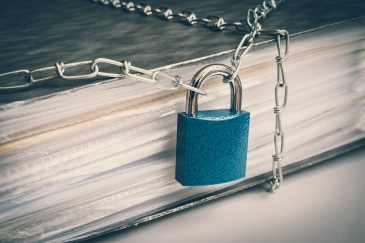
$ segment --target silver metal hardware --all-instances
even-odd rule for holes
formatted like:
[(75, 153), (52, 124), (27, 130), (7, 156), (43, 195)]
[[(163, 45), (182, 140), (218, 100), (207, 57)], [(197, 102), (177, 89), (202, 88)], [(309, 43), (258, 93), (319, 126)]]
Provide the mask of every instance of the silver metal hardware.
[[(244, 22), (248, 22), (242, 20), (238, 22), (224, 22), (223, 18), (218, 16), (210, 15), (205, 18), (197, 18), (193, 12), (185, 10), (177, 14), (173, 14), (173, 11), (169, 8), (165, 7), (161, 7), (153, 9), (150, 5), (142, 4), (136, 4), (133, 2), (126, 2), (118, 0), (92, 0), (92, 2), (98, 2), (104, 5), (109, 5), (115, 8), (122, 8), (130, 12), (136, 12), (136, 10), (146, 16), (153, 15), (157, 17), (164, 17), (161, 19), (170, 20), (176, 18), (181, 22), (189, 25), (202, 24), (211, 29), (218, 30), (222, 30), (228, 27), (234, 27), (238, 31), (246, 31), (246, 28), (240, 28)], [(278, 5), (285, 0), (264, 0), (262, 4), (257, 6), (252, 12), (256, 16), (258, 20), (264, 19), (272, 10), (275, 10)], [(212, 23), (210, 25), (207, 23)]]
[[(156, 72), (153, 72), (152, 78), (156, 80), (156, 83), (153, 85), (156, 87), (163, 90), (176, 90), (180, 87), (193, 91), (197, 93), (205, 96), (206, 94), (207, 93), (203, 91), (190, 85), (187, 85), (183, 83), (182, 84), (181, 77), (177, 75), (173, 77), (159, 71), (154, 71)], [(159, 84), (159, 80), (157, 76), (158, 75), (160, 75), (170, 79), (171, 83), (172, 83), (173, 87), (164, 86)]]
[[(127, 64), (126, 62), (124, 63), (116, 61), (110, 59), (102, 58), (98, 58), (94, 60), (91, 65), (91, 70), (94, 71), (97, 66), (98, 63), (104, 63), (113, 65), (117, 66), (121, 68), (126, 66)], [(126, 76), (123, 72), (119, 73), (108, 73), (98, 71), (98, 76), (108, 77), (115, 78), (123, 78)]]
[[(281, 166), (281, 162), (284, 157), (284, 133), (282, 128), (281, 117), (281, 113), (285, 111), (285, 108), (287, 104), (288, 94), (288, 84), (286, 83), (284, 70), (283, 66), (283, 62), (288, 58), (289, 50), (289, 35), (287, 31), (283, 30), (277, 30), (271, 31), (261, 30), (260, 32), (261, 34), (274, 35), (276, 36), (278, 55), (275, 59), (277, 63), (277, 83), (275, 86), (275, 106), (273, 109), (275, 116), (275, 125), (274, 140), (275, 154), (271, 156), (273, 158), (272, 162), (273, 180), (270, 181), (270, 184), (273, 190), (278, 189), (283, 181), (283, 174)], [(283, 56), (281, 49), (281, 38), (285, 38), (285, 50)], [(280, 102), (279, 98), (279, 89), (284, 89), (284, 93), (282, 102)], [(279, 177), (277, 177), (277, 169), (278, 171)]]
[[(266, 31), (261, 29), (261, 25), (257, 22), (261, 18), (265, 18), (270, 11), (276, 8), (277, 4), (282, 2), (269, 1), (271, 2), (264, 1), (262, 5), (257, 6), (254, 10), (249, 9), (247, 15), (247, 29), (249, 33), (243, 36), (231, 60), (231, 68), (233, 71), (230, 76), (226, 77), (225, 82), (229, 82), (237, 77), (238, 71), (243, 63), (243, 59), (248, 52), (252, 47), (254, 38), (259, 34), (276, 35), (278, 55), (275, 59), (277, 63), (277, 83), (275, 87), (275, 103), (274, 112), (276, 116), (276, 127), (274, 135), (274, 140), (275, 152), (272, 163), (273, 179), (270, 183), (273, 190), (278, 189), (283, 181), (283, 175), (281, 165), (281, 161), (284, 157), (284, 135), (281, 123), (281, 114), (285, 109), (287, 103), (288, 91), (288, 86), (286, 82), (282, 62), (288, 58), (289, 50), (289, 35), (287, 31), (283, 30)], [(283, 54), (282, 56), (280, 40), (282, 36), (286, 39), (284, 56)], [(282, 103), (279, 102), (279, 89), (284, 88), (284, 99)], [(241, 25), (236, 25), (238, 30)], [(277, 169), (279, 174), (277, 178)]]
[(147, 15), (147, 16), (152, 14), (152, 9), (150, 5), (142, 4), (138, 5), (137, 5), (134, 7), (145, 15)]
[[(201, 86), (210, 78), (216, 76), (222, 76), (224, 81), (226, 77), (231, 75), (232, 71), (230, 67), (222, 64), (213, 64), (204, 67), (198, 71), (192, 79), (190, 85), (195, 88), (200, 90)], [(235, 112), (241, 111), (242, 95), (242, 88), (241, 81), (237, 75), (234, 80), (229, 83), (231, 90), (231, 100), (230, 111)], [(187, 93), (186, 102), (186, 108), (185, 112), (189, 115), (194, 115), (198, 110), (198, 95), (195, 91), (191, 91)]]
[[(172, 77), (160, 71), (154, 71), (154, 72), (133, 66), (127, 61), (120, 61), (122, 62), (104, 58), (98, 58), (92, 61), (87, 61), (64, 64), (63, 62), (57, 63), (50, 67), (42, 68), (31, 71), (25, 70), (21, 70), (0, 74), (0, 78), (10, 75), (19, 74), (24, 74), (23, 77), (27, 84), (2, 87), (0, 85), (0, 91), (14, 91), (28, 89), (33, 83), (49, 81), (58, 78), (66, 80), (91, 79), (98, 76), (102, 77), (117, 78), (123, 78), (126, 76), (148, 83), (154, 84), (158, 88), (164, 90), (177, 90), (178, 88), (182, 88), (192, 90), (202, 95), (206, 95), (206, 92), (190, 86), (183, 83), (180, 77), (176, 76)], [(87, 74), (72, 76), (67, 76), (64, 74), (66, 69), (72, 67), (83, 66), (88, 64), (90, 67), (91, 73)], [(98, 63), (108, 64), (120, 67), (120, 73), (108, 73), (99, 71)], [(157, 74), (169, 78), (174, 86), (170, 87), (163, 86), (158, 84), (158, 79)], [(36, 73), (46, 72), (55, 71), (55, 75), (36, 79), (32, 76)], [(141, 76), (143, 75), (146, 75), (150, 77)], [(134, 70), (134, 74), (130, 72)]]
[[(237, 75), (240, 68), (242, 64), (244, 59), (243, 58), (252, 47), (253, 43), (253, 38), (250, 34), (246, 34), (242, 39), (239, 44), (233, 56), (232, 58), (231, 56), (231, 67), (233, 71), (232, 75), (227, 78), (227, 82), (234, 79)], [(250, 42), (249, 43), (245, 48), (241, 54), (240, 53), (241, 50), (246, 41)]]
[(25, 73), (25, 74), (23, 77), (26, 83), (27, 84), (20, 85), (8, 86), (4, 87), (0, 87), (0, 90), (20, 90), (28, 88), (33, 84), (33, 80), (32, 76), (29, 75), (30, 72), (27, 70), (19, 70), (15, 71), (6, 73), (0, 74), (0, 77), (12, 75), (14, 74)]
[[(205, 23), (208, 28), (211, 28), (217, 30), (222, 30), (228, 25), (224, 25), (226, 24), (224, 20), (224, 19), (219, 16), (211, 15), (210, 14), (207, 18), (207, 19), (203, 19), (207, 21), (207, 22)], [(216, 22), (213, 22), (213, 19), (216, 19)], [(214, 23), (212, 24), (214, 25), (209, 25), (209, 23)], [(209, 21), (208, 23), (208, 20), (210, 20)]]
[(55, 66), (51, 66), (51, 67), (42, 68), (40, 69), (34, 70), (29, 73), (29, 76), (33, 79), (33, 83), (42, 82), (52, 80), (58, 78), (57, 72), (56, 75), (45, 77), (37, 79), (34, 79), (33, 75), (36, 73), (40, 72), (55, 71), (56, 73), (56, 68)]
[(75, 67), (79, 66), (88, 65), (92, 64), (92, 61), (85, 61), (83, 62), (79, 62), (67, 64), (62, 63), (64, 62), (56, 63), (54, 64), (56, 68), (56, 71), (60, 78), (67, 80), (89, 79), (93, 78), (97, 76), (99, 70), (97, 66), (95, 66), (95, 70), (91, 73), (90, 74), (73, 76), (68, 76), (64, 75), (65, 69), (71, 67)]
[[(263, 31), (261, 30), (261, 26), (258, 21), (265, 18), (269, 12), (276, 8), (276, 6), (282, 2), (282, 0), (274, 1), (276, 0), (265, 0), (262, 5), (258, 5), (254, 10), (250, 9), (248, 10), (246, 22), (246, 28), (249, 33), (243, 36), (231, 60), (232, 68), (233, 72), (231, 76), (226, 79), (227, 82), (234, 79), (237, 75), (240, 68), (243, 62), (243, 59), (250, 49), (252, 48), (253, 44), (254, 38)], [(220, 26), (226, 27), (224, 26), (235, 26), (237, 30), (242, 31), (243, 20), (239, 22), (231, 23), (224, 23)]]
[(158, 16), (162, 16), (166, 19), (168, 20), (173, 18), (173, 14), (171, 9), (163, 7), (161, 7), (158, 9), (153, 10)]

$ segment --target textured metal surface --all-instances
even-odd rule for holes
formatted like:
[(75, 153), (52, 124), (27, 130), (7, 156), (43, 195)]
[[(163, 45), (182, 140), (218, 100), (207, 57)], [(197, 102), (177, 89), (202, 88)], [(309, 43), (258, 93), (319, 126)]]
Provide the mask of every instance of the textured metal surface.
[(177, 148), (176, 173), (176, 180), (185, 186), (193, 186), (217, 184), (236, 180), (244, 177), (246, 173), (246, 166), (249, 122), (250, 113), (243, 111), (234, 114), (228, 110), (208, 110), (198, 112), (195, 117), (181, 113), (178, 114)]

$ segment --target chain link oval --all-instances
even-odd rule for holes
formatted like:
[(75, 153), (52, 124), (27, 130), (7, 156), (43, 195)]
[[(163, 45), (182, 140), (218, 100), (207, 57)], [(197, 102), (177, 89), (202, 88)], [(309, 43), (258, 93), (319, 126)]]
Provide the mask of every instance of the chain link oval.
[(68, 80), (88, 79), (90, 79), (96, 77), (98, 74), (98, 70), (99, 72), (98, 66), (95, 66), (95, 70), (91, 72), (93, 73), (82, 75), (68, 76), (64, 75), (66, 68), (75, 67), (81, 66), (88, 65), (92, 64), (92, 61), (85, 61), (81, 62), (77, 62), (73, 63), (65, 64), (62, 62), (53, 64), (55, 65), (57, 74), (63, 79)]
[(24, 81), (25, 79), (26, 84), (22, 85), (18, 85), (6, 87), (0, 87), (0, 90), (4, 91), (21, 90), (29, 88), (33, 83), (33, 78), (29, 75), (29, 71), (27, 70), (16, 70), (18, 71), (14, 71), (6, 73), (0, 74), (0, 77), (3, 77), (16, 74), (22, 73), (26, 74), (23, 77)]
[(186, 24), (188, 24), (192, 25), (196, 24), (196, 20), (197, 18), (195, 14), (193, 12), (184, 10), (184, 11), (181, 12), (180, 17), (180, 21)]
[[(124, 67), (125, 65), (125, 63), (122, 63), (114, 60), (103, 58), (96, 58), (91, 64), (91, 70), (94, 71), (97, 66), (98, 63), (104, 63), (114, 65), (120, 67)], [(100, 72), (99, 70), (98, 75), (98, 76), (116, 78), (121, 78), (125, 77), (125, 74), (121, 72), (122, 73), (112, 73)]]
[[(55, 79), (59, 78), (59, 76), (56, 71), (56, 67), (54, 66), (50, 66), (52, 67), (48, 67), (34, 70), (29, 73), (30, 77), (32, 78), (34, 83), (41, 82), (49, 81)], [(51, 71), (55, 71), (56, 74), (52, 76), (43, 77), (43, 78), (34, 79), (33, 75), (36, 73), (41, 72), (48, 72)]]
[(157, 14), (157, 15), (166, 19), (167, 20), (169, 20), (173, 18), (173, 13), (171, 9), (165, 7), (161, 7), (159, 8), (154, 10)]
[[(222, 30), (226, 27), (224, 26), (225, 22), (224, 19), (222, 17), (214, 15), (210, 15), (206, 18), (210, 21), (207, 23), (206, 22), (206, 26), (209, 28), (217, 30)], [(209, 25), (209, 23), (213, 23), (213, 25)], [(215, 22), (212, 20), (216, 20)]]

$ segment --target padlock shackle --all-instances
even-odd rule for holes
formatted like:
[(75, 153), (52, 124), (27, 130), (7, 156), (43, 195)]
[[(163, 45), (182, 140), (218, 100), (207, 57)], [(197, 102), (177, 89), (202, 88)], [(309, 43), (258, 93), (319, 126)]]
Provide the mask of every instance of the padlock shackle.
[[(197, 72), (192, 79), (190, 83), (191, 86), (200, 89), (207, 80), (215, 76), (223, 76), (223, 81), (231, 76), (233, 72), (231, 68), (225, 65), (221, 64), (213, 64), (204, 67)], [(233, 81), (228, 82), (230, 86), (231, 90), (231, 97), (230, 112), (236, 112), (241, 111), (242, 97), (242, 88), (241, 81), (237, 75)], [(199, 94), (194, 91), (188, 90), (186, 100), (186, 108), (185, 113), (188, 115), (195, 115), (198, 110), (198, 96)]]

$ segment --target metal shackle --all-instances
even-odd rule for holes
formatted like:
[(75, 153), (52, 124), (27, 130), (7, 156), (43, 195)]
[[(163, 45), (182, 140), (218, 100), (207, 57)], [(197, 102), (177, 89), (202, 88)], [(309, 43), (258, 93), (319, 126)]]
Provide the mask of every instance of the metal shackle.
[[(195, 88), (200, 89), (207, 80), (215, 76), (223, 76), (223, 81), (231, 76), (233, 72), (231, 68), (225, 65), (221, 64), (213, 64), (205, 67), (201, 69), (195, 74), (190, 83), (191, 86)], [(230, 86), (231, 90), (231, 97), (230, 112), (237, 112), (241, 111), (242, 95), (242, 87), (241, 82), (238, 76), (236, 76), (233, 81), (228, 82)], [(186, 102), (186, 108), (185, 113), (188, 115), (195, 115), (198, 110), (198, 94), (194, 91), (189, 90), (187, 93)]]

